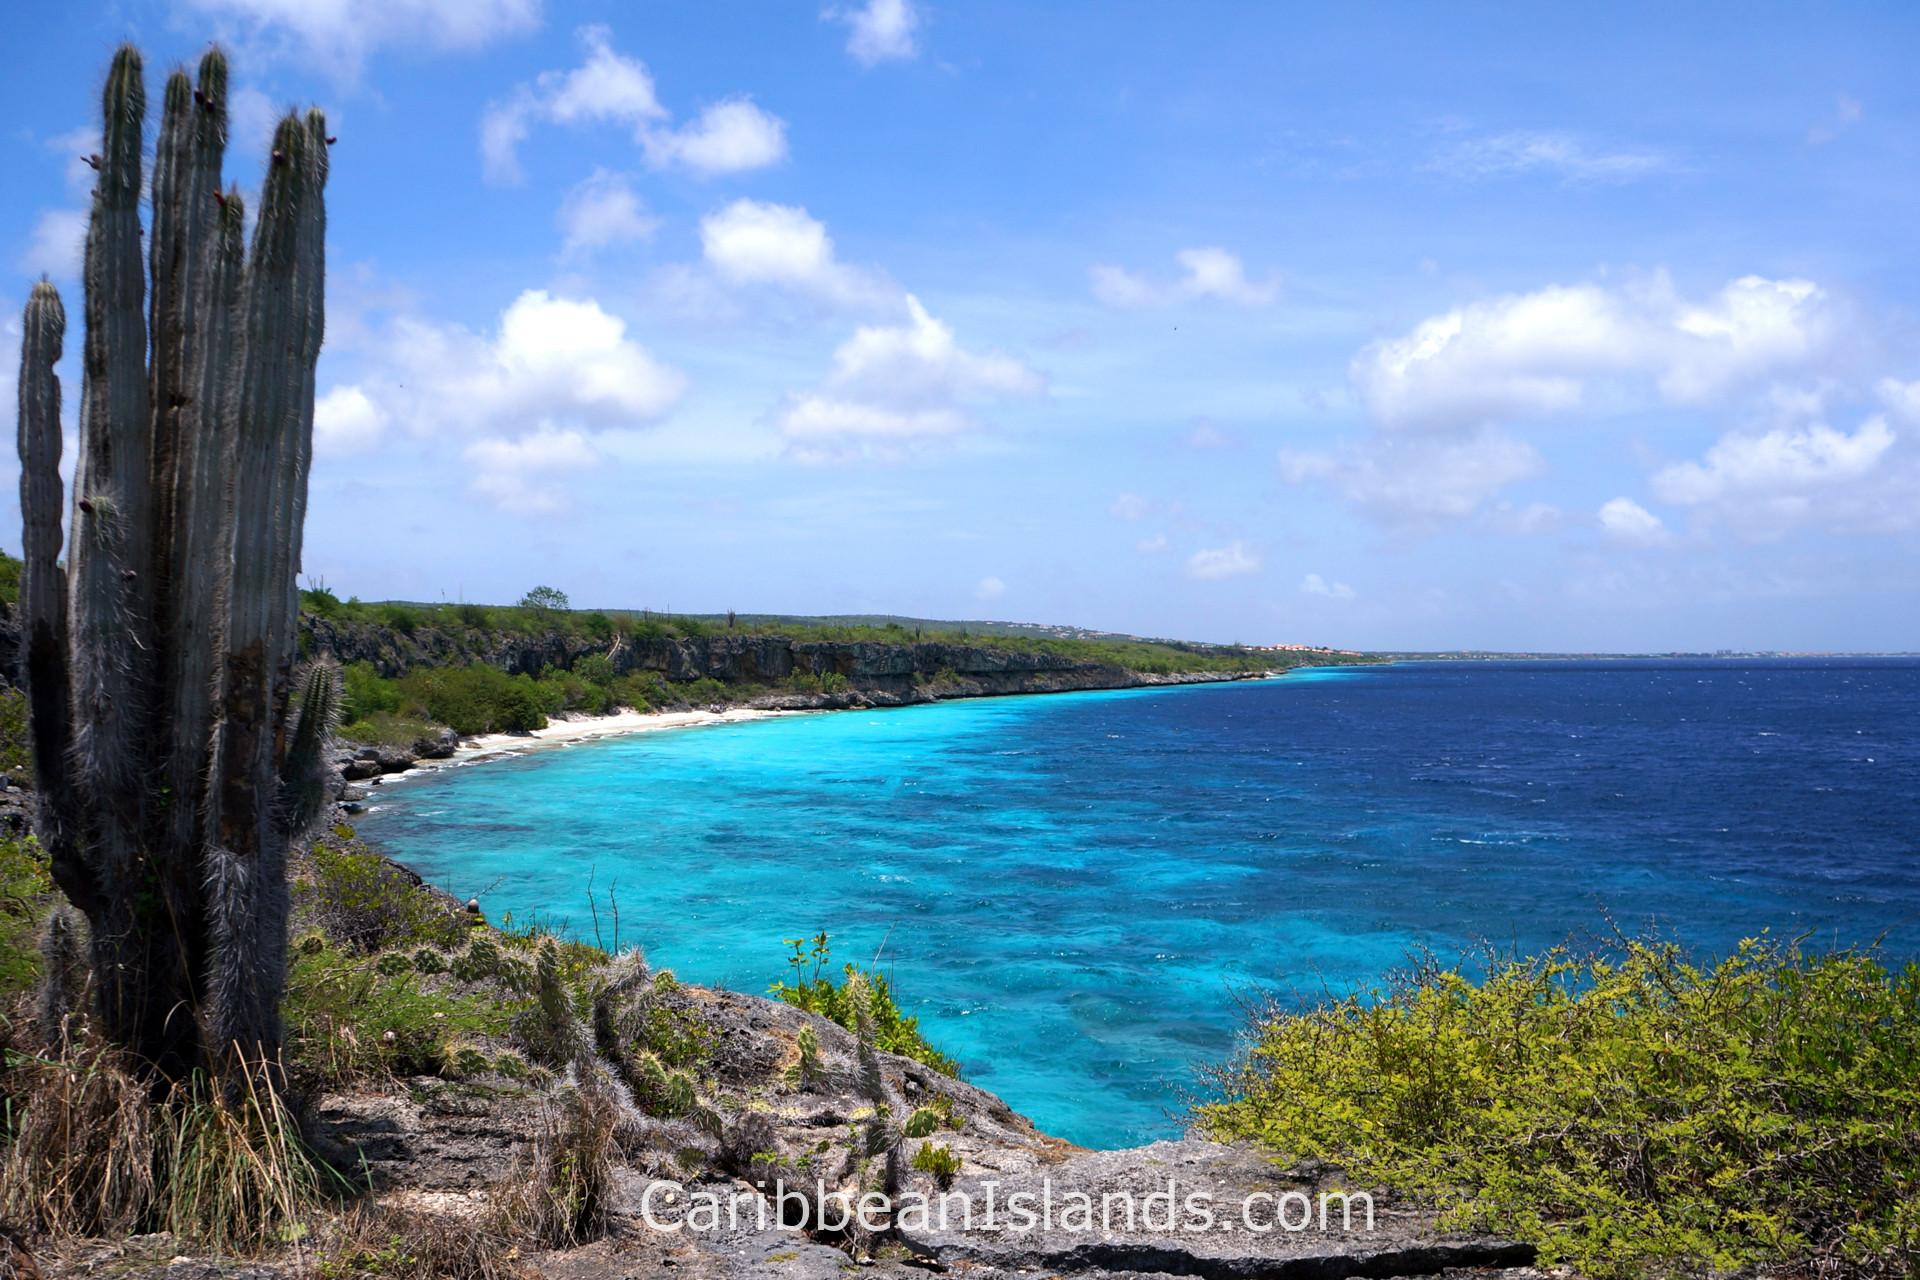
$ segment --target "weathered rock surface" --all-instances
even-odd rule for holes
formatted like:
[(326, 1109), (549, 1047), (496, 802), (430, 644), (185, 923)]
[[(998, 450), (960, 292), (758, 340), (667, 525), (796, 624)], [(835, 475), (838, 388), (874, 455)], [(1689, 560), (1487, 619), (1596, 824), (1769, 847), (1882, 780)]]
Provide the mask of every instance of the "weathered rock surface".
[[(1373, 1277), (1437, 1275), (1457, 1267), (1531, 1276), (1532, 1249), (1509, 1242), (1439, 1233), (1428, 1214), (1373, 1194), (1370, 1226), (1365, 1196), (1342, 1201), (1337, 1183), (1315, 1169), (1285, 1170), (1251, 1150), (1190, 1138), (1121, 1151), (1087, 1151), (1042, 1134), (998, 1097), (899, 1056), (878, 1054), (892, 1113), (898, 1120), (936, 1102), (952, 1116), (927, 1137), (903, 1140), (905, 1158), (924, 1142), (947, 1147), (961, 1160), (961, 1172), (946, 1192), (925, 1173), (907, 1172), (891, 1230), (857, 1243), (834, 1231), (812, 1235), (786, 1222), (772, 1196), (786, 1189), (844, 1186), (870, 1102), (862, 1090), (855, 1038), (836, 1025), (778, 1001), (685, 985), (672, 996), (676, 1009), (696, 1015), (711, 1035), (711, 1087), (728, 1133), (704, 1144), (704, 1163), (688, 1169), (683, 1127), (632, 1143), (616, 1179), (612, 1236), (584, 1248), (532, 1255), (524, 1263), (545, 1280), (620, 1280), (667, 1275), (723, 1280), (784, 1276), (838, 1280), (853, 1267), (890, 1278), (945, 1272), (981, 1280), (1040, 1275), (1098, 1280), (1126, 1277)], [(436, 1199), (477, 1212), (475, 1193), (512, 1175), (541, 1103), (538, 1093), (520, 1084), (462, 1085), (420, 1079), (386, 1094), (327, 1097), (317, 1110), (324, 1129), (367, 1170), (378, 1193), (414, 1207)], [(1024, 1226), (1009, 1209), (1021, 1195), (1054, 1206), (1051, 1225)], [(702, 1222), (681, 1216), (700, 1195), (732, 1207), (732, 1220)], [(1137, 1215), (1130, 1225), (1117, 1201), (1111, 1221), (1097, 1228), (1099, 1206), (1113, 1195), (1128, 1195)], [(935, 1204), (945, 1194), (946, 1221), (901, 1210), (920, 1196)], [(798, 1046), (803, 1031), (811, 1031), (819, 1057), (803, 1077)], [(1272, 1229), (1283, 1204), (1291, 1221), (1308, 1215), (1307, 1230)], [(1186, 1217), (1195, 1196), (1206, 1202), (1214, 1225)], [(1083, 1218), (1066, 1210), (1079, 1196), (1090, 1206)], [(1322, 1228), (1321, 1194), (1330, 1194)]]
[(838, 705), (894, 705), (958, 696), (1061, 691), (1212, 680), (1219, 676), (1155, 676), (1053, 654), (998, 647), (985, 638), (979, 644), (800, 641), (777, 635), (727, 634), (698, 638), (663, 637), (628, 639), (614, 645), (560, 632), (520, 635), (420, 626), (406, 633), (380, 624), (338, 622), (306, 615), (302, 620), (305, 651), (330, 653), (345, 663), (368, 661), (382, 676), (397, 677), (414, 668), (481, 661), (511, 673), (536, 675), (548, 666), (567, 669), (589, 654), (607, 655), (617, 675), (654, 671), (675, 682), (709, 679), (730, 683), (775, 684), (796, 674), (844, 677), (850, 690), (844, 695), (774, 695), (808, 708)]
[[(1429, 1213), (1373, 1194), (1371, 1227), (1363, 1198), (1329, 1199), (1323, 1229), (1319, 1197), (1341, 1189), (1322, 1169), (1282, 1169), (1252, 1150), (1189, 1138), (1120, 1151), (1087, 1151), (1041, 1133), (999, 1098), (905, 1058), (879, 1053), (882, 1080), (897, 1119), (942, 1099), (951, 1116), (928, 1137), (903, 1139), (901, 1155), (933, 1142), (960, 1157), (960, 1172), (946, 1192), (925, 1173), (906, 1171), (891, 1230), (855, 1241), (833, 1231), (812, 1234), (782, 1221), (772, 1177), (840, 1184), (871, 1106), (862, 1088), (855, 1038), (829, 1021), (768, 999), (683, 985), (671, 997), (677, 1010), (696, 1015), (711, 1036), (710, 1089), (727, 1133), (700, 1141), (702, 1158), (690, 1165), (686, 1126), (667, 1122), (655, 1135), (630, 1138), (614, 1175), (609, 1236), (579, 1249), (526, 1254), (518, 1265), (543, 1280), (627, 1280), (667, 1276), (712, 1280), (840, 1280), (856, 1271), (896, 1280), (941, 1273), (983, 1280), (1049, 1276), (1070, 1280), (1152, 1280), (1157, 1277), (1318, 1280), (1353, 1277), (1484, 1276), (1537, 1280), (1529, 1246), (1438, 1232)], [(533, 1086), (494, 1079), (465, 1083), (422, 1078), (374, 1091), (324, 1096), (314, 1107), (314, 1135), (342, 1167), (364, 1170), (383, 1203), (464, 1220), (487, 1211), (488, 1189), (516, 1176), (545, 1097)], [(42, 1257), (48, 1276), (248, 1280), (301, 1275), (297, 1260), (244, 1264), (181, 1257), (166, 1237), (144, 1237)], [(1051, 1225), (1025, 1226), (1011, 1211), (1022, 1194), (1053, 1206)], [(732, 1218), (698, 1221), (682, 1216), (699, 1195), (733, 1207)], [(818, 1043), (818, 1059), (802, 1077), (798, 1046), (804, 1030)], [(908, 1209), (919, 1196), (936, 1205), (945, 1194), (946, 1221)], [(1290, 1222), (1307, 1215), (1306, 1230), (1269, 1230), (1284, 1205)], [(1117, 1200), (1102, 1226), (1099, 1207), (1115, 1194), (1131, 1197), (1133, 1222)], [(1211, 1227), (1188, 1215), (1197, 1196), (1214, 1216)]]

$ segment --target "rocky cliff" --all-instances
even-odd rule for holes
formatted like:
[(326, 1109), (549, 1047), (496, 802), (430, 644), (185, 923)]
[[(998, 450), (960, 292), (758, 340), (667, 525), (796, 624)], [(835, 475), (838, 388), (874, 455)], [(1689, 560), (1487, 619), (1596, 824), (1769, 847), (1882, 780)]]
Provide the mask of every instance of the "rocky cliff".
[(780, 685), (795, 675), (842, 677), (848, 686), (844, 695), (775, 694), (764, 700), (772, 706), (895, 705), (946, 697), (1100, 689), (1243, 678), (1258, 672), (1157, 674), (1040, 651), (944, 641), (901, 642), (799, 640), (779, 635), (733, 633), (697, 638), (663, 636), (601, 640), (557, 630), (538, 634), (514, 634), (422, 626), (405, 633), (388, 626), (308, 617), (303, 620), (303, 652), (328, 652), (344, 663), (368, 661), (381, 676), (398, 677), (416, 667), (485, 662), (513, 674), (537, 675), (548, 666), (567, 670), (588, 654), (606, 654), (618, 675), (654, 671), (677, 683), (707, 678), (729, 684)]

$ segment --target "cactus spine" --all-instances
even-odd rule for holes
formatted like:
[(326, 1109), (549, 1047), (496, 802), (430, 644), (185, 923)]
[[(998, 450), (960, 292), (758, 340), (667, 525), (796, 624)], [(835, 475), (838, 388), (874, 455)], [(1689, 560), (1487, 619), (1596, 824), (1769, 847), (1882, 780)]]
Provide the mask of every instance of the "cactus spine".
[(102, 1028), (165, 1079), (277, 1055), (286, 951), (286, 849), (320, 807), (318, 762), (339, 703), (337, 673), (323, 667), (305, 675), (297, 699), (293, 666), (300, 543), (311, 454), (315, 367), (324, 330), (325, 120), (316, 112), (279, 122), (250, 254), (239, 195), (220, 193), (227, 128), (225, 55), (210, 50), (192, 82), (182, 70), (168, 77), (151, 181), (152, 227), (143, 255), (140, 210), (145, 93), (139, 52), (124, 46), (114, 57), (103, 96), (103, 137), (86, 247), (80, 443), (66, 566), (61, 569), (59, 360), (65, 321), (58, 293), (43, 280), (28, 302), (22, 353), (19, 432), (24, 559), (22, 605), (36, 762), (43, 780), (39, 824), (57, 882), (87, 919), (97, 1010)]

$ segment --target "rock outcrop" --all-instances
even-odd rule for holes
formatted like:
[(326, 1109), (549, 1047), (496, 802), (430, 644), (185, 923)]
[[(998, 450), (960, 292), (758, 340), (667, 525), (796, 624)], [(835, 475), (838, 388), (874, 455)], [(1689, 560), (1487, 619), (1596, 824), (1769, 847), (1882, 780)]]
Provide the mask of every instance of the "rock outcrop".
[[(897, 705), (946, 697), (1113, 688), (1234, 678), (1219, 674), (1155, 675), (1044, 651), (1000, 646), (985, 638), (979, 643), (798, 640), (774, 634), (730, 633), (701, 637), (628, 637), (616, 643), (561, 631), (527, 634), (421, 626), (405, 631), (375, 623), (344, 623), (309, 615), (303, 619), (303, 652), (328, 652), (344, 663), (367, 662), (383, 677), (398, 677), (417, 667), (484, 662), (511, 674), (536, 675), (548, 667), (567, 669), (591, 653), (607, 656), (617, 675), (652, 671), (675, 683), (709, 679), (729, 684), (777, 685), (795, 676), (838, 677), (847, 683), (845, 705)], [(803, 697), (795, 707), (834, 705)]]

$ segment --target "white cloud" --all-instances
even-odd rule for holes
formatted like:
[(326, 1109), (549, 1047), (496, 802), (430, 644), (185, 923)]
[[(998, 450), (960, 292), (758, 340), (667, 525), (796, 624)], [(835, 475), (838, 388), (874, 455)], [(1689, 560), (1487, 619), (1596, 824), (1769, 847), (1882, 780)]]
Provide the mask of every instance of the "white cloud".
[(1895, 417), (1910, 425), (1920, 425), (1920, 380), (1905, 382), (1889, 377), (1880, 380), (1875, 387), (1876, 395)]
[(747, 170), (779, 162), (786, 157), (785, 122), (741, 96), (708, 106), (694, 122), (675, 128), (658, 97), (651, 73), (643, 62), (614, 50), (609, 28), (589, 25), (577, 33), (586, 51), (582, 64), (570, 70), (542, 72), (531, 85), (520, 85), (506, 99), (487, 108), (481, 123), (481, 148), (485, 173), (490, 182), (513, 182), (522, 179), (517, 150), (537, 122), (564, 125), (612, 123), (629, 127), (650, 164), (659, 168), (680, 166), (702, 176)]
[(1137, 521), (1146, 517), (1154, 508), (1150, 500), (1140, 495), (1131, 493), (1121, 493), (1114, 500), (1109, 509), (1111, 514), (1120, 519), (1128, 521)]
[(1604, 532), (1616, 541), (1643, 546), (1659, 545), (1669, 541), (1670, 536), (1662, 520), (1656, 515), (1629, 498), (1622, 496), (1609, 500), (1598, 509), (1597, 518)]
[(359, 381), (334, 387), (323, 398), (337, 442), (366, 443), (379, 424), (392, 423), (433, 448), (455, 438), (488, 435), (463, 455), (485, 482), (479, 490), (511, 510), (555, 510), (552, 483), (513, 488), (502, 477), (517, 467), (545, 474), (580, 462), (596, 434), (646, 427), (664, 415), (682, 396), (686, 379), (627, 335), (625, 323), (591, 299), (561, 298), (542, 290), (527, 290), (503, 311), (491, 335), (405, 316), (395, 321), (369, 345), (377, 353)]
[(1283, 451), (1280, 457), (1282, 477), (1293, 483), (1321, 480), (1331, 483), (1345, 498), (1383, 523), (1418, 527), (1490, 512), (1488, 504), (1506, 486), (1538, 474), (1544, 464), (1532, 446), (1489, 427), (1461, 437), (1378, 435), (1361, 444), (1341, 451)]
[(741, 96), (708, 106), (695, 121), (676, 129), (649, 130), (641, 138), (650, 163), (663, 168), (678, 164), (702, 176), (748, 171), (779, 163), (787, 157), (786, 123), (760, 108), (749, 99)]
[(481, 439), (468, 446), (463, 455), (475, 471), (470, 486), (472, 492), (504, 510), (522, 514), (548, 514), (564, 509), (566, 502), (564, 487), (555, 481), (556, 474), (592, 468), (601, 456), (579, 430), (559, 430), (545, 423), (535, 431), (515, 439), (496, 437)]
[(876, 275), (840, 262), (826, 227), (803, 208), (742, 199), (704, 217), (699, 225), (705, 263), (722, 281), (734, 285), (769, 285), (790, 288), (846, 304), (871, 304), (898, 296)]
[(1884, 418), (1873, 417), (1851, 435), (1820, 424), (1797, 430), (1777, 429), (1758, 435), (1726, 434), (1709, 449), (1702, 462), (1681, 463), (1661, 470), (1653, 477), (1656, 490), (1670, 503), (1693, 505), (1715, 502), (1735, 495), (1793, 491), (1857, 479), (1871, 472), (1895, 440)]
[(980, 580), (975, 588), (974, 594), (976, 599), (983, 602), (988, 602), (999, 598), (1006, 592), (1006, 585), (999, 577), (989, 576)]
[(1265, 306), (1277, 298), (1280, 286), (1279, 276), (1271, 274), (1259, 282), (1248, 279), (1241, 258), (1219, 247), (1200, 247), (1180, 250), (1175, 256), (1184, 273), (1177, 281), (1159, 285), (1144, 276), (1110, 264), (1098, 264), (1089, 269), (1090, 285), (1096, 297), (1107, 305), (1119, 308), (1135, 308), (1211, 298), (1245, 307)]
[(323, 460), (350, 456), (372, 448), (382, 441), (388, 422), (387, 414), (357, 385), (343, 385), (332, 389), (316, 401), (314, 429), (316, 455)]
[(1159, 533), (1149, 537), (1136, 540), (1135, 547), (1136, 552), (1143, 555), (1155, 555), (1165, 552), (1169, 547), (1169, 540), (1165, 533)]
[(916, 34), (921, 19), (912, 0), (868, 0), (859, 6), (828, 8), (822, 17), (848, 25), (847, 52), (866, 67), (883, 61), (910, 59), (916, 56), (918, 49)]
[(1144, 278), (1115, 265), (1097, 264), (1089, 268), (1090, 287), (1097, 298), (1107, 305), (1120, 308), (1145, 307), (1158, 300), (1158, 291)]
[(1663, 276), (1636, 287), (1561, 286), (1469, 304), (1422, 322), (1410, 334), (1371, 345), (1355, 360), (1351, 374), (1372, 414), (1389, 429), (1458, 430), (1514, 418), (1549, 416), (1587, 407), (1598, 388), (1647, 383), (1661, 399), (1697, 404), (1739, 385), (1805, 363), (1822, 349), (1831, 331), (1825, 296), (1812, 282), (1746, 276), (1699, 302), (1680, 298)]
[(74, 281), (80, 274), (87, 231), (88, 215), (84, 209), (45, 209), (38, 215), (26, 248), (21, 254), (20, 265), (26, 272)]
[(1219, 580), (1256, 573), (1261, 569), (1263, 562), (1261, 555), (1242, 541), (1236, 540), (1223, 547), (1197, 550), (1187, 561), (1186, 570), (1189, 577), (1202, 580)]
[(1594, 144), (1569, 133), (1556, 131), (1515, 131), (1460, 139), (1437, 153), (1428, 167), (1458, 178), (1479, 179), (1518, 174), (1546, 174), (1570, 185), (1623, 183), (1674, 170), (1678, 167), (1668, 155), (1650, 148), (1610, 148)]
[(1308, 573), (1302, 580), (1299, 589), (1302, 594), (1341, 600), (1353, 600), (1356, 594), (1353, 588), (1344, 582), (1330, 581), (1318, 573)]
[(977, 353), (961, 348), (951, 327), (931, 316), (916, 297), (907, 295), (908, 322), (900, 326), (862, 326), (836, 349), (830, 371), (819, 391), (790, 395), (775, 420), (798, 456), (819, 462), (849, 453), (892, 457), (906, 441), (959, 434), (978, 426), (968, 408), (983, 401), (1036, 396), (1045, 392), (1045, 379), (1019, 359), (997, 352)]
[(556, 219), (563, 236), (563, 257), (578, 257), (600, 248), (647, 239), (658, 229), (661, 221), (650, 213), (625, 176), (598, 168), (590, 177), (575, 186), (564, 198)]
[(229, 91), (229, 153), (248, 164), (264, 163), (269, 154), (272, 137), (283, 112), (267, 94), (253, 86), (241, 86)]
[(374, 49), (390, 46), (436, 50), (468, 50), (539, 26), (541, 0), (176, 0), (176, 7), (201, 13), (234, 24), (250, 41), (277, 43), (288, 53), (320, 62), (336, 75), (352, 76)]

